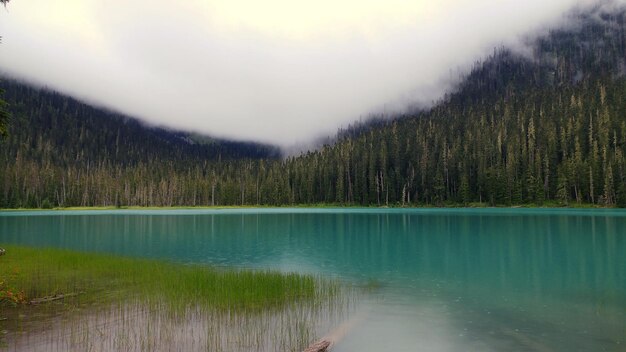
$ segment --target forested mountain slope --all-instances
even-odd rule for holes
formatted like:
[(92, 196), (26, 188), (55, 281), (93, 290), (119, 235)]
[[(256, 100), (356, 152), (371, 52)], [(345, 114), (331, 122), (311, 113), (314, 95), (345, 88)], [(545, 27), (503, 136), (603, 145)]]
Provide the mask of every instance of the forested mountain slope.
[(612, 206), (626, 204), (626, 24), (624, 10), (607, 12), (600, 7), (590, 12), (576, 15), (577, 25), (555, 30), (533, 43), (534, 56), (530, 58), (501, 48), (471, 71), (456, 90), (430, 110), (340, 135), (337, 141), (318, 150), (284, 160), (250, 158), (275, 154), (272, 148), (250, 145), (250, 150), (218, 144), (223, 158), (216, 158), (215, 146), (200, 146), (186, 142), (186, 137), (156, 130), (146, 133), (135, 121), (117, 117), (116, 124), (101, 126), (101, 121), (79, 111), (88, 107), (61, 96), (7, 83), (7, 97), (15, 118), (11, 137), (0, 145), (0, 156), (5, 167), (0, 176), (0, 207), (90, 206), (95, 205), (191, 205), (332, 203), (371, 205), (439, 205), (481, 202), (493, 205), (542, 204), (546, 201), (590, 203)]
[(3, 143), (3, 151), (10, 154), (23, 153), (57, 164), (69, 165), (78, 163), (85, 164), (104, 161), (109, 161), (121, 165), (133, 165), (139, 162), (152, 162), (159, 160), (192, 162), (196, 160), (227, 158), (275, 158), (280, 156), (279, 149), (275, 147), (253, 143), (236, 142), (216, 139), (201, 143), (194, 141), (191, 134), (147, 126), (138, 120), (112, 112), (90, 106), (55, 92), (44, 89), (38, 89), (12, 80), (3, 80), (0, 84), (13, 116), (9, 137)]
[(547, 200), (557, 200), (565, 204), (574, 201), (612, 205), (625, 202), (626, 94), (626, 32), (624, 10), (608, 14), (598, 8), (591, 13), (579, 14), (577, 25), (569, 29), (554, 30), (536, 42), (534, 58), (529, 59), (502, 48), (468, 75), (457, 91), (432, 109), (417, 116), (393, 121), (382, 127), (373, 128), (291, 162), (296, 174), (294, 188), (299, 202), (331, 201), (366, 204), (433, 204), (481, 202), (492, 204), (540, 204)]
[[(249, 142), (240, 142), (211, 138), (196, 134), (172, 131), (166, 129), (148, 126), (136, 119), (85, 104), (74, 99), (46, 89), (35, 88), (19, 82), (5, 79), (0, 82), (0, 88), (4, 90), (3, 98), (8, 102), (11, 118), (8, 136), (0, 141), (0, 177), (1, 183), (0, 207), (31, 207), (77, 205), (121, 204), (121, 197), (109, 194), (116, 186), (101, 188), (105, 179), (112, 184), (130, 181), (130, 172), (138, 178), (136, 185), (148, 181), (149, 176), (175, 175), (193, 168), (199, 168), (205, 176), (210, 164), (229, 163), (235, 160), (254, 159), (277, 160), (280, 156), (280, 149), (273, 146)], [(156, 201), (145, 199), (144, 206)]]

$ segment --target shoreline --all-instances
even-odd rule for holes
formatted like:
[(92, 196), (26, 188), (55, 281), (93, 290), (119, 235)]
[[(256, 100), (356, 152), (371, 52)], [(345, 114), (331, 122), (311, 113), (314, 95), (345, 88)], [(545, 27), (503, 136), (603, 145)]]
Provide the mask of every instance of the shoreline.
[(540, 205), (534, 204), (498, 205), (489, 205), (485, 203), (471, 203), (466, 205), (460, 204), (450, 204), (438, 206), (432, 205), (413, 205), (409, 206), (395, 205), (376, 206), (372, 205), (312, 204), (278, 205), (208, 206), (125, 206), (120, 207), (112, 206), (65, 207), (43, 208), (0, 208), (0, 212), (37, 211), (98, 211), (102, 210), (111, 211), (118, 210), (122, 211), (127, 210), (224, 210), (251, 209), (359, 209), (626, 209), (614, 206), (606, 206), (595, 204), (583, 203), (579, 204), (561, 205), (557, 203), (548, 203)]

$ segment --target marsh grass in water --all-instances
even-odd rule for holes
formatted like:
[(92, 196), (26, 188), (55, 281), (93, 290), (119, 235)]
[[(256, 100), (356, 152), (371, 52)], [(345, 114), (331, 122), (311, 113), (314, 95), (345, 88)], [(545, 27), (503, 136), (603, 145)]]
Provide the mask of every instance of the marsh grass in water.
[[(78, 252), (56, 249), (39, 249), (16, 246), (6, 246), (7, 254), (0, 257), (0, 324), (6, 336), (0, 333), (0, 343), (12, 350), (65, 350), (86, 349), (107, 350), (166, 350), (183, 346), (189, 350), (234, 351), (240, 350), (285, 351), (301, 349), (344, 317), (351, 300), (341, 295), (339, 283), (305, 275), (262, 271), (215, 269), (210, 267)], [(36, 305), (26, 304), (34, 299), (77, 293), (64, 299)]]
[[(15, 246), (8, 246), (6, 255), (0, 257), (0, 288), (4, 295), (3, 304), (22, 303), (39, 298), (63, 294), (80, 294), (72, 297), (70, 301), (107, 301), (133, 297), (153, 301), (166, 302), (173, 308), (184, 308), (189, 305), (202, 305), (214, 309), (240, 309), (253, 310), (279, 306), (299, 300), (315, 300), (335, 294), (337, 289), (336, 283), (323, 281), (311, 276), (264, 271), (218, 269), (199, 265), (187, 265), (151, 260), (120, 257), (100, 254), (82, 253), (58, 249), (39, 249)], [(7, 295), (14, 297), (19, 295), (21, 299), (8, 299)]]

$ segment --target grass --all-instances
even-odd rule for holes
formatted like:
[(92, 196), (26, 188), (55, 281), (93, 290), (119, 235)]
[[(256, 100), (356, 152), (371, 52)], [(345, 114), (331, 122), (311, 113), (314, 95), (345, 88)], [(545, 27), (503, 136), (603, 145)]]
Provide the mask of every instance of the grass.
[(296, 274), (286, 274), (268, 271), (224, 270), (197, 265), (185, 265), (152, 260), (128, 258), (109, 255), (85, 253), (56, 249), (40, 249), (18, 246), (7, 246), (5, 255), (0, 257), (0, 305), (27, 303), (33, 299), (62, 294), (81, 293), (75, 298), (83, 302), (121, 300), (134, 297), (148, 303), (155, 301), (175, 309), (183, 309), (193, 305), (220, 310), (239, 309), (249, 311), (281, 306), (298, 301), (314, 300), (323, 296), (330, 297), (337, 288), (335, 284), (322, 281), (314, 277)]
[[(7, 253), (0, 257), (0, 349), (19, 350), (197, 350), (220, 351), (244, 350), (267, 351), (300, 351), (344, 318), (352, 303), (350, 296), (344, 296), (338, 283), (307, 275), (245, 270), (224, 270), (211, 267), (79, 252), (57, 249), (41, 249), (13, 245), (4, 247)], [(67, 293), (81, 293), (61, 300), (37, 305), (25, 304), (33, 299)]]

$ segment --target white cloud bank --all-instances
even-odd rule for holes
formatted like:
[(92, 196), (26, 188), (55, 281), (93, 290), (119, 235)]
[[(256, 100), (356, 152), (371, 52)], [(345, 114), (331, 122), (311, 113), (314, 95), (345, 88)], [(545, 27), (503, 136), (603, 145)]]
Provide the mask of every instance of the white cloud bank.
[(257, 140), (286, 146), (333, 134), (336, 129), (385, 106), (388, 110), (416, 102), (427, 102), (440, 97), (452, 79), (458, 77), (457, 68), (465, 67), (491, 52), (494, 46), (515, 41), (519, 36), (557, 23), (565, 12), (577, 5), (588, 6), (593, 0), (412, 0), (264, 0), (192, 0), (181, 2), (157, 0), (138, 0), (114, 3), (102, 0), (12, 0), (6, 11), (0, 11), (0, 34), (4, 37), (0, 49), (0, 71), (142, 119), (151, 123), (231, 138)]

